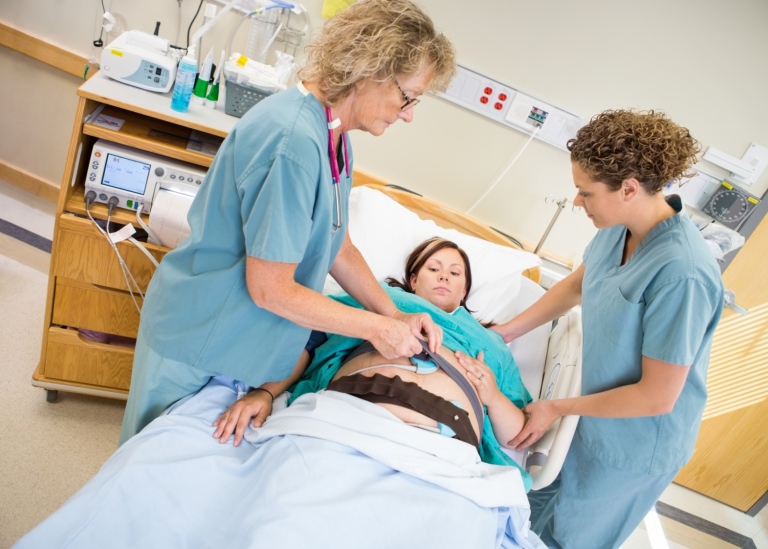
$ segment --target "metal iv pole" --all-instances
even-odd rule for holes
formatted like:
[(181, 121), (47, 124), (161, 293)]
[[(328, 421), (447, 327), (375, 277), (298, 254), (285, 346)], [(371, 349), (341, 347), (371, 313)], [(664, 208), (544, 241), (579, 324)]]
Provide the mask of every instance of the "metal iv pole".
[(556, 200), (552, 197), (546, 197), (544, 202), (548, 204), (554, 202), (558, 207), (553, 216), (549, 224), (537, 245), (534, 251), (534, 254), (538, 254), (538, 253), (549, 234), (557, 219), (561, 212), (565, 207), (568, 202), (568, 198), (563, 198)]

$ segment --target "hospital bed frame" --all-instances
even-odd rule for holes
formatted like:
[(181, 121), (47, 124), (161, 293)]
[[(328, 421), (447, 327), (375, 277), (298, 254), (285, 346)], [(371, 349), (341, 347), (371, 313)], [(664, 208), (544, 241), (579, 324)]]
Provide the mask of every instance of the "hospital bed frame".
[[(579, 308), (574, 308), (550, 324), (536, 329), (549, 333), (546, 355), (533, 359), (521, 350), (536, 337), (534, 331), (509, 345), (521, 371), (521, 375), (534, 400), (577, 397), (581, 392), (581, 316)], [(384, 184), (367, 182), (363, 185), (380, 191), (415, 213), (423, 219), (432, 220), (441, 227), (448, 228), (501, 245), (523, 250), (519, 242), (480, 222), (462, 213), (403, 188)], [(558, 476), (578, 423), (578, 416), (565, 416), (555, 422), (539, 441), (524, 452), (507, 451), (518, 463), (522, 463), (533, 479), (532, 489), (537, 490), (549, 485)], [(525, 289), (517, 303), (515, 314), (521, 312), (546, 292), (540, 285), (540, 269), (534, 268), (523, 272), (524, 278), (522, 282)]]

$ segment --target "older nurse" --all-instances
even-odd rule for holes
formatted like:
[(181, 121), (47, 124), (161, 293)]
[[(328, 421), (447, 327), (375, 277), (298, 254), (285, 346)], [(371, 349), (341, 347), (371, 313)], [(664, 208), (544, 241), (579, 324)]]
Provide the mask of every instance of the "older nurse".
[[(417, 338), (426, 336), (433, 351), (439, 349), (443, 334), (426, 314), (408, 315), (400, 313), (376, 280), (346, 233), (348, 195), (351, 189), (352, 149), (346, 132), (358, 129), (379, 137), (396, 121), (411, 122), (418, 97), (430, 89), (445, 89), (456, 68), (451, 43), (435, 29), (427, 14), (407, 0), (362, 0), (329, 20), (307, 50), (307, 64), (299, 73), (299, 85), (261, 101), (242, 118), (222, 145), (189, 212), (190, 236), (176, 249), (167, 254), (151, 282), (143, 308), (129, 396), (121, 434), (121, 444), (134, 435), (172, 403), (200, 389), (213, 376), (223, 374), (257, 387), (289, 377), (313, 329), (369, 340), (387, 358), (411, 356), (422, 351)], [(367, 310), (353, 309), (325, 297), (320, 293), (328, 273)], [(267, 389), (260, 391), (265, 399), (271, 398)]]
[(530, 416), (523, 429), (509, 444), (523, 449), (539, 438), (551, 423), (565, 414), (582, 416), (559, 478), (549, 487), (530, 494), (533, 528), (550, 548), (620, 547), (691, 456), (706, 400), (706, 377), (712, 338), (722, 312), (724, 294), (719, 268), (696, 227), (682, 210), (680, 198), (662, 194), (663, 185), (684, 175), (696, 159), (699, 146), (687, 131), (659, 112), (622, 110), (600, 113), (568, 143), (576, 192), (575, 204), (582, 207), (599, 231), (585, 251), (583, 264), (527, 310), (497, 329), (507, 342), (581, 303), (583, 323), (583, 397), (535, 402), (524, 409)]

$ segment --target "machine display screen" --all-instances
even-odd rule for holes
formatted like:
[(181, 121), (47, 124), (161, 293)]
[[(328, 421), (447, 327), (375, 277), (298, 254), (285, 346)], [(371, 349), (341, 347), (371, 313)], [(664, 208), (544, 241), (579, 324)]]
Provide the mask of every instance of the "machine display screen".
[(103, 176), (102, 181), (104, 185), (139, 195), (144, 195), (151, 168), (150, 164), (145, 163), (108, 153)]

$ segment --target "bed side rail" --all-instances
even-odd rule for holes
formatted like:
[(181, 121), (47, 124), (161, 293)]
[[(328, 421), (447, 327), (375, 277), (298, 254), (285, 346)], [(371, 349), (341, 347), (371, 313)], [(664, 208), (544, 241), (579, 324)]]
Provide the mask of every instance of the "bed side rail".
[[(582, 333), (581, 328), (581, 317), (579, 309), (573, 309), (561, 317), (550, 335), (540, 399), (554, 399), (575, 397), (581, 394)], [(577, 426), (579, 416), (564, 416), (553, 423), (540, 440), (530, 447), (526, 462), (526, 467), (533, 479), (532, 489), (536, 490), (547, 486), (556, 478), (560, 471)]]

